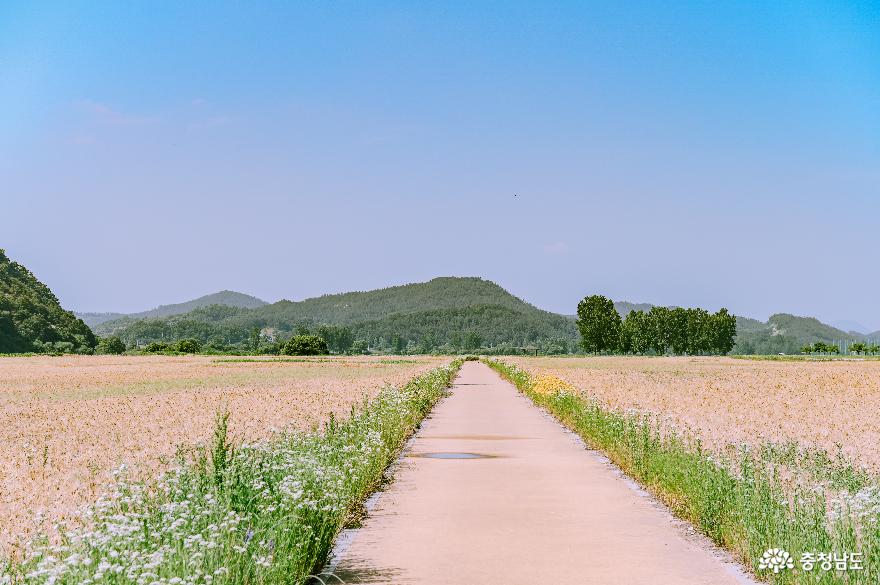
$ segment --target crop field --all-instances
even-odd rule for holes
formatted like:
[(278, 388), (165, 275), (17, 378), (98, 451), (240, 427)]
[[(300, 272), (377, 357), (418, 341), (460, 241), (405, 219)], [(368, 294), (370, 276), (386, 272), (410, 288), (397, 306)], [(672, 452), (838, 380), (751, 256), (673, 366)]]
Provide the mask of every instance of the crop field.
[(751, 444), (796, 442), (804, 446), (818, 448), (836, 456), (839, 448), (847, 460), (876, 472), (880, 471), (880, 361), (777, 362), (705, 357), (597, 357), (593, 358), (504, 358), (533, 373), (557, 375), (607, 408), (621, 412), (634, 411), (652, 414), (662, 427), (697, 435), (705, 446), (717, 451), (725, 450), (731, 444)]
[(178, 448), (204, 444), (211, 440), (218, 411), (229, 411), (229, 435), (233, 444), (260, 440), (283, 430), (308, 430), (333, 414), (337, 420), (345, 420), (353, 407), (373, 398), (387, 385), (399, 386), (437, 366), (443, 360), (427, 357), (401, 359), (369, 357), (290, 359), (247, 358), (237, 359), (200, 356), (71, 356), (0, 358), (0, 559), (37, 528), (45, 529), (54, 521), (67, 518), (81, 506), (94, 501), (105, 490), (113, 470), (126, 463), (130, 478), (152, 478), (171, 464)]
[[(773, 583), (880, 583), (880, 462), (877, 431), (880, 420), (880, 364), (874, 361), (792, 362), (679, 357), (673, 358), (597, 357), (589, 358), (505, 358), (486, 362), (657, 496), (675, 512), (732, 553), (757, 574)], [(798, 570), (767, 573), (767, 550), (790, 550)], [(829, 558), (849, 559), (853, 554), (859, 570), (835, 569)], [(826, 558), (826, 565), (814, 573), (816, 559)]]

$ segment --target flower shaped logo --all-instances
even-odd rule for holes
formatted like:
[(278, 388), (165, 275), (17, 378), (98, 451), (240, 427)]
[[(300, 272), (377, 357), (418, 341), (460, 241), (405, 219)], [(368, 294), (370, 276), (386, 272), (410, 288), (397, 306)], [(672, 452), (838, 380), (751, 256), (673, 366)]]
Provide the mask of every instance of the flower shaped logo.
[(771, 548), (764, 552), (759, 562), (759, 569), (764, 570), (771, 570), (775, 573), (779, 573), (781, 570), (792, 569), (794, 565), (790, 554), (785, 550), (777, 548)]

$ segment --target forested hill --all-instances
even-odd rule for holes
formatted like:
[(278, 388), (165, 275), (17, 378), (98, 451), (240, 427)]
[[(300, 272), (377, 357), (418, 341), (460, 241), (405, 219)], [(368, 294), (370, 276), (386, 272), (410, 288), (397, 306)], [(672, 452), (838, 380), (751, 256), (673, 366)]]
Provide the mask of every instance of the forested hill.
[(27, 268), (9, 259), (4, 251), (0, 249), (0, 353), (16, 353), (34, 351), (64, 352), (81, 351), (90, 351), (96, 344), (95, 336), (84, 322), (62, 308), (52, 291), (35, 277)]
[(215, 306), (200, 308), (183, 315), (134, 321), (123, 319), (102, 324), (98, 330), (119, 335), (128, 343), (190, 337), (225, 345), (246, 342), (255, 328), (284, 336), (299, 330), (312, 330), (323, 324), (348, 327), (355, 337), (366, 340), (372, 347), (415, 346), (427, 351), (444, 346), (455, 349), (471, 346), (494, 345), (554, 347), (566, 352), (576, 346), (577, 332), (573, 319), (536, 308), (511, 294), (493, 282), (477, 278), (441, 277), (430, 281), (369, 291), (326, 295), (297, 302), (283, 301), (252, 309)]
[(196, 309), (213, 305), (219, 305), (242, 308), (254, 308), (264, 306), (268, 303), (256, 297), (235, 291), (224, 290), (219, 292), (207, 295), (181, 303), (162, 305), (150, 310), (131, 314), (109, 313), (75, 313), (99, 334), (103, 334), (121, 327), (130, 322), (142, 319), (163, 317), (187, 313)]
[(283, 314), (289, 321), (306, 319), (318, 322), (344, 324), (380, 319), (393, 314), (419, 313), (431, 310), (461, 308), (478, 305), (496, 305), (522, 313), (532, 313), (551, 314), (540, 310), (511, 294), (496, 283), (476, 277), (439, 277), (427, 282), (402, 285), (375, 290), (330, 294), (297, 302), (282, 301), (263, 308), (258, 312), (264, 315)]
[(768, 354), (783, 353), (792, 354), (799, 353), (803, 346), (817, 342), (836, 344), (843, 342), (850, 343), (854, 341), (875, 340), (879, 338), (878, 334), (864, 335), (854, 332), (846, 332), (811, 317), (796, 316), (784, 313), (771, 315), (766, 323), (741, 317), (737, 318), (738, 335), (734, 353), (747, 354)]
[[(513, 295), (494, 282), (474, 277), (440, 277), (430, 281), (367, 291), (331, 294), (296, 302), (285, 300), (270, 304), (236, 293), (226, 292), (190, 301), (198, 306), (210, 300), (215, 303), (180, 314), (170, 314), (167, 307), (140, 314), (148, 317), (129, 316), (100, 324), (94, 328), (101, 335), (117, 334), (128, 344), (194, 338), (221, 346), (240, 346), (254, 342), (254, 331), (262, 331), (264, 338), (284, 338), (296, 332), (315, 331), (322, 326), (344, 327), (353, 338), (363, 340), (373, 348), (417, 351), (473, 349), (479, 347), (537, 347), (546, 352), (577, 351), (579, 338), (574, 318), (541, 310)], [(763, 322), (745, 317), (737, 317), (737, 335), (734, 353), (798, 353), (804, 345), (822, 341), (828, 343), (859, 340), (864, 337), (841, 331), (810, 317), (800, 317), (780, 313)], [(620, 301), (614, 305), (622, 317), (633, 310), (649, 311), (653, 305)], [(260, 306), (233, 306), (242, 297)], [(187, 304), (173, 305), (175, 311)]]

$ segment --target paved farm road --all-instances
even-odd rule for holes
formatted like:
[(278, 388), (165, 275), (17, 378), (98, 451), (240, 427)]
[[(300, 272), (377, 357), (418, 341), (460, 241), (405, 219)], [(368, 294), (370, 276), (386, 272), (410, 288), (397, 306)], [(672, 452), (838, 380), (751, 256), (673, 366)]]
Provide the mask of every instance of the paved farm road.
[[(651, 500), (639, 494), (597, 457), (585, 451), (579, 442), (485, 365), (468, 361), (463, 367), (450, 397), (442, 401), (422, 426), (387, 491), (383, 492), (364, 524), (341, 552), (334, 573), (347, 583), (525, 585), (549, 583), (647, 585), (740, 585), (751, 582), (720, 560), (700, 540), (691, 537)], [(458, 460), (456, 453), (489, 456)], [(446, 458), (423, 457), (434, 453)]]

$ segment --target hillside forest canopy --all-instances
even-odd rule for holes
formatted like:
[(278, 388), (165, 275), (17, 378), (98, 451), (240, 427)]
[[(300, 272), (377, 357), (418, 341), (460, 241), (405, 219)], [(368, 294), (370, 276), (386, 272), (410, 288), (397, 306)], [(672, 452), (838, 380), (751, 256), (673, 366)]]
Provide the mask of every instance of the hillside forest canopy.
[(0, 250), (0, 353), (19, 353), (32, 352), (55, 353), (91, 353), (97, 342), (96, 336), (88, 326), (71, 312), (64, 310), (51, 290), (34, 276), (27, 268), (8, 258), (4, 250)]
[[(93, 353), (117, 354), (128, 351), (280, 354), (294, 336), (310, 335), (320, 338), (329, 353), (389, 353), (400, 354), (477, 352), (491, 354), (540, 353), (545, 354), (602, 353), (664, 354), (785, 353), (832, 353), (831, 348), (853, 347), (851, 353), (869, 354), (878, 340), (843, 332), (812, 318), (781, 314), (771, 316), (767, 322), (719, 312), (612, 301), (596, 296), (574, 316), (544, 311), (520, 299), (493, 282), (473, 277), (441, 277), (428, 281), (372, 290), (327, 295), (296, 302), (282, 300), (271, 304), (243, 293), (224, 291), (138, 313), (80, 313), (91, 323), (91, 329), (76, 315), (64, 310), (50, 290), (22, 266), (3, 255), (0, 265), (0, 352)], [(588, 319), (579, 314), (586, 310), (592, 316)]]
[(234, 348), (243, 351), (271, 352), (279, 350), (280, 344), (293, 336), (311, 334), (322, 338), (332, 353), (361, 353), (365, 351), (389, 353), (452, 353), (480, 350), (502, 353), (520, 353), (525, 348), (535, 348), (544, 353), (569, 353), (577, 350), (577, 330), (572, 318), (541, 310), (512, 295), (497, 284), (478, 278), (454, 278), (450, 277), (373, 291), (327, 295), (298, 302), (284, 301), (250, 309), (217, 305), (201, 307), (185, 314), (152, 319), (119, 319), (102, 323), (95, 328), (100, 334), (117, 336), (129, 347), (142, 347), (153, 342), (173, 342), (180, 339), (199, 339), (207, 351)]

